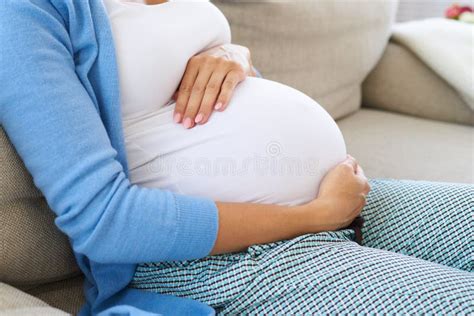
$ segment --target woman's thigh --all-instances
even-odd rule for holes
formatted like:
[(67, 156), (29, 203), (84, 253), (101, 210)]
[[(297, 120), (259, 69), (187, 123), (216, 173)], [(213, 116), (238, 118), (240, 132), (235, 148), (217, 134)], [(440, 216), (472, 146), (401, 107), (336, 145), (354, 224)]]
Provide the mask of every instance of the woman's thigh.
[(474, 274), (434, 263), (388, 251), (360, 246), (352, 241), (353, 233), (350, 229), (344, 231), (305, 235), (291, 240), (268, 244), (251, 246), (246, 252), (208, 257), (198, 260), (167, 263), (148, 264), (139, 266), (131, 287), (196, 299), (210, 305), (223, 314), (302, 314), (351, 312), (356, 313), (420, 313), (465, 314), (474, 313)]
[(474, 185), (465, 184), (457, 184), (403, 180), (371, 180), (372, 189), (368, 197), (367, 205), (361, 213), (366, 222), (362, 231), (364, 239), (362, 245), (397, 252), (468, 271), (473, 271), (473, 214)]

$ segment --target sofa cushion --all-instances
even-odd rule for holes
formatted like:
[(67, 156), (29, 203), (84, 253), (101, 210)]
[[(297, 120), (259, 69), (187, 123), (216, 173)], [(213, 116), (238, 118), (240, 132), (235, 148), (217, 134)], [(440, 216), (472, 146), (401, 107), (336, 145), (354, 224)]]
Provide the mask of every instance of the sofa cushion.
[(41, 285), (33, 289), (25, 291), (27, 293), (35, 297), (40, 299), (51, 306), (75, 315), (77, 315), (85, 302), (83, 287), (84, 276), (79, 276), (73, 278)]
[(281, 82), (302, 91), (320, 103), (336, 119), (356, 111), (359, 107), (361, 99), (360, 87), (363, 80), (379, 59), (387, 43), (390, 31), (390, 27), (396, 12), (397, 1), (374, 1), (370, 0), (352, 1), (341, 0), (325, 1), (257, 1), (235, 0), (218, 0), (213, 1), (223, 12), (231, 24), (233, 42), (247, 46), (252, 53), (254, 64), (265, 78)]
[(54, 223), (54, 214), (50, 209), (41, 194), (34, 185), (31, 177), (4, 132), (0, 127), (0, 227), (3, 227), (0, 231), (0, 280), (25, 289), (43, 283), (63, 279), (80, 273), (76, 263), (67, 238), (56, 227)]
[(432, 119), (471, 125), (474, 124), (474, 113), (455, 90), (417, 57), (403, 46), (390, 42), (381, 60), (363, 83), (363, 105), (376, 108)]
[(467, 126), (423, 119), (382, 111), (364, 109), (338, 122), (347, 144), (348, 152), (358, 160), (370, 178), (387, 178), (425, 180), (451, 182), (474, 183), (474, 128)]
[(68, 314), (60, 310), (51, 307), (47, 304), (39, 299), (18, 290), (11, 286), (4, 283), (0, 283), (0, 315), (11, 316), (57, 316), (68, 315)]

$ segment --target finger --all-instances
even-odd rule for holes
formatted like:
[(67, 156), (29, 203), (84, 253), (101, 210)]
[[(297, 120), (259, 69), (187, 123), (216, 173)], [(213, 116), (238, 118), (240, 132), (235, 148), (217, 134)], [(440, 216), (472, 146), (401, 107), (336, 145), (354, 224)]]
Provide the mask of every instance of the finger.
[(365, 175), (365, 173), (362, 167), (358, 164), (357, 163), (356, 174), (364, 178), (365, 179), (367, 179)]
[(357, 169), (356, 174), (361, 180), (362, 184), (362, 189), (365, 195), (366, 193), (366, 195), (370, 192), (370, 188), (371, 189), (367, 178), (363, 169), (360, 165), (357, 165)]
[(206, 65), (201, 67), (198, 73), (198, 75), (192, 89), (192, 91), (187, 104), (183, 118), (183, 124), (185, 128), (192, 128), (195, 124), (195, 118), (200, 108), (201, 103), (203, 98), (206, 87), (212, 74), (213, 69), (214, 68)]
[(352, 167), (352, 168), (354, 172), (355, 173), (356, 173), (358, 165), (356, 161), (353, 157), (348, 155), (348, 156), (344, 161), (343, 163), (347, 164)]
[(203, 124), (207, 122), (210, 116), (211, 115), (222, 85), (226, 76), (226, 71), (215, 71), (211, 76), (207, 85), (199, 111), (195, 119), (195, 123), (199, 124)]
[(367, 203), (367, 196), (365, 193), (362, 197), (361, 201), (362, 209)]
[(368, 180), (366, 178), (363, 184), (362, 191), (365, 195), (368, 195), (371, 190), (371, 187)]
[(184, 75), (180, 84), (176, 101), (176, 105), (174, 113), (174, 121), (177, 123), (181, 123), (182, 121), (186, 106), (188, 102), (193, 86), (198, 74), (198, 64), (194, 62), (189, 62)]
[(365, 195), (361, 195), (360, 197), (360, 201), (354, 213), (353, 212), (354, 217), (360, 214), (364, 207), (365, 207), (366, 203), (366, 197)]
[(363, 191), (365, 195), (368, 195), (370, 193), (371, 189), (371, 187), (369, 183), (367, 181), (364, 188), (364, 191)]
[(215, 110), (222, 111), (227, 107), (229, 103), (236, 86), (240, 82), (246, 77), (241, 71), (231, 70), (227, 75), (221, 87), (221, 90), (215, 106)]

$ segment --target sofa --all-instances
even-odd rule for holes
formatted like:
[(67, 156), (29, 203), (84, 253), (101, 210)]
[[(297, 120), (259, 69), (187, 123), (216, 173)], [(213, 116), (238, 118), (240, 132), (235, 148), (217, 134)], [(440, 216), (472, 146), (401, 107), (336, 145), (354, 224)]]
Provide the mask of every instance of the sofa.
[[(453, 88), (406, 48), (390, 39), (390, 32), (397, 9), (397, 2), (365, 0), (355, 1), (336, 0), (330, 1), (320, 0), (287, 2), (261, 1), (218, 0), (213, 2), (227, 15), (233, 33), (233, 42), (250, 47), (255, 65), (265, 78), (281, 82), (296, 88), (318, 101), (336, 120), (343, 133), (349, 152), (358, 159), (369, 177), (473, 183), (474, 155), (473, 138), (474, 113)], [(31, 177), (2, 129), (0, 133), (0, 292), (0, 315), (62, 315), (77, 313), (84, 300), (82, 293), (83, 277), (76, 264), (67, 238), (54, 225), (54, 215), (41, 193), (34, 185)]]

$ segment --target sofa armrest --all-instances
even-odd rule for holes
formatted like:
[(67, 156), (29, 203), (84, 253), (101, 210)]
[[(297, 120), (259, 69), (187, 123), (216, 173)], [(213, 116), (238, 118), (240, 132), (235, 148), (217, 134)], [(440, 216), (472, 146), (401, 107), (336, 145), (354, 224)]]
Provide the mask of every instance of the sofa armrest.
[(429, 119), (469, 125), (474, 125), (474, 113), (453, 88), (426, 65), (417, 57), (403, 46), (390, 42), (387, 47), (379, 63), (364, 81), (362, 90), (363, 106), (391, 111)]

